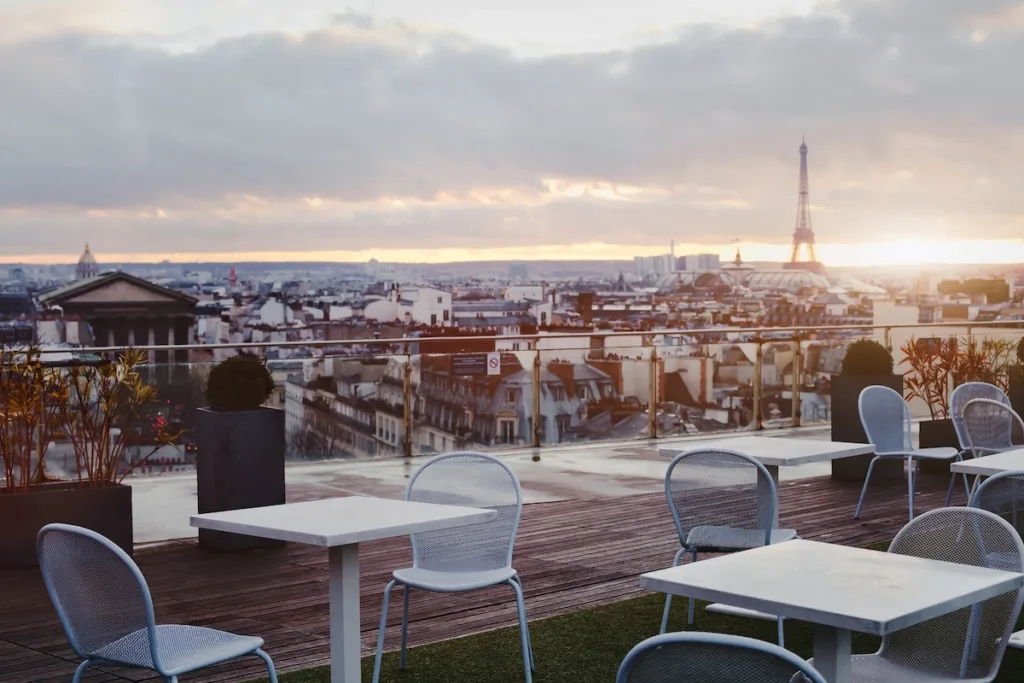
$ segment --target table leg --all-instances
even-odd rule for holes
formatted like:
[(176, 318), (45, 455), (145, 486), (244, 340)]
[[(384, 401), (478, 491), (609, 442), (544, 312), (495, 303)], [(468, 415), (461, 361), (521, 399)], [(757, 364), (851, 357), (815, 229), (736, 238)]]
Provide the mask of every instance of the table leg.
[(814, 660), (814, 666), (822, 675), (828, 683), (849, 683), (851, 679), (852, 652), (851, 647), (851, 631), (822, 625), (815, 625), (813, 650)]
[[(767, 485), (759, 479), (758, 490), (758, 495), (759, 521), (763, 521), (767, 517), (770, 504), (771, 493)], [(778, 495), (779, 479), (779, 466), (765, 466), (771, 477), (775, 485), (776, 496)], [(773, 528), (779, 528), (779, 522), (778, 509), (776, 508), (773, 524)]]
[(359, 577), (358, 544), (329, 547), (329, 596), (331, 683), (361, 683), (360, 655), (361, 638), (360, 632)]

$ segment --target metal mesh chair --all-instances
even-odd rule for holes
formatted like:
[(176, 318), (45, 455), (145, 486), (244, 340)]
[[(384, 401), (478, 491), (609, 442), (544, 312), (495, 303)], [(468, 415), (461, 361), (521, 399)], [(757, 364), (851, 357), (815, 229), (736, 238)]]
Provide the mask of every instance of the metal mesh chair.
[[(1016, 590), (884, 636), (878, 653), (867, 655), (855, 655), (852, 659), (851, 680), (878, 683), (924, 683), (952, 681), (990, 682), (996, 676), (1024, 598), (1024, 590)], [(1006, 521), (987, 511), (973, 508), (956, 507), (938, 509), (925, 513), (906, 525), (897, 535), (888, 551), (893, 553), (967, 565), (1018, 572), (1024, 571), (1024, 544), (1016, 532)], [(993, 557), (998, 557), (998, 566), (994, 566)]]
[(962, 413), (963, 426), (967, 448), (973, 457), (982, 457), (1014, 448), (1013, 439), (1015, 428), (1019, 434), (1024, 428), (1024, 423), (1008, 403), (989, 399), (974, 399), (965, 404)]
[(969, 505), (971, 507), (989, 511), (1007, 521), (1016, 529), (1020, 536), (1024, 529), (1024, 470), (1003, 472), (987, 479), (978, 486), (972, 494)]
[[(677, 455), (669, 465), (665, 480), (666, 497), (676, 528), (681, 546), (673, 558), (673, 566), (678, 565), (685, 554), (689, 553), (695, 562), (699, 552), (736, 552), (797, 538), (796, 530), (775, 528), (778, 501), (776, 485), (766, 468), (752, 457), (735, 451), (717, 449), (688, 451)], [(660, 633), (666, 631), (673, 596), (667, 594)], [(694, 616), (694, 600), (689, 599), (688, 623), (692, 625)], [(783, 620), (778, 616), (779, 641), (784, 643)]]
[(759, 640), (743, 637), (708, 633), (688, 632), (656, 636), (641, 642), (628, 653), (619, 668), (616, 683), (674, 683), (686, 681), (705, 683), (826, 683), (825, 679), (808, 663), (785, 649)]
[[(916, 477), (914, 471), (914, 460), (961, 460), (961, 454), (954, 448), (947, 447), (918, 449), (913, 448), (909, 407), (901, 395), (889, 387), (875, 385), (865, 388), (859, 396), (858, 403), (860, 416), (865, 433), (870, 443), (875, 446), (876, 452), (869, 465), (854, 517), (859, 518), (875, 463), (882, 459), (905, 459), (907, 468), (909, 520), (913, 520)], [(949, 504), (957, 474), (952, 474), (946, 504)], [(964, 488), (968, 490), (967, 477), (963, 474)]]
[(522, 510), (522, 495), (518, 479), (506, 465), (493, 456), (471, 452), (455, 452), (438, 456), (425, 463), (413, 476), (407, 488), (406, 500), (427, 503), (457, 505), (495, 510), (498, 516), (492, 521), (461, 527), (412, 535), (413, 567), (395, 571), (384, 593), (373, 678), (374, 683), (379, 680), (388, 608), (392, 589), (397, 585), (403, 587), (400, 669), (406, 667), (409, 595), (412, 588), (435, 592), (461, 592), (504, 584), (509, 584), (515, 593), (527, 682), (531, 682), (534, 665), (521, 579), (511, 565), (514, 543)]
[(971, 448), (968, 435), (965, 428), (964, 409), (969, 402), (978, 399), (986, 399), (1010, 406), (1009, 398), (1002, 390), (994, 385), (983, 382), (969, 382), (956, 387), (950, 395), (950, 408), (951, 418), (959, 440), (962, 455), (973, 454)]
[(72, 525), (52, 524), (41, 528), (37, 542), (39, 560), (44, 582), (72, 648), (83, 660), (74, 674), (73, 683), (78, 683), (88, 667), (110, 665), (152, 670), (171, 683), (177, 683), (178, 676), (247, 655), (256, 655), (265, 662), (271, 682), (276, 683), (276, 672), (271, 658), (261, 649), (264, 640), (201, 627), (178, 625), (156, 625), (152, 598), (145, 580), (137, 566), (124, 551), (98, 533)]

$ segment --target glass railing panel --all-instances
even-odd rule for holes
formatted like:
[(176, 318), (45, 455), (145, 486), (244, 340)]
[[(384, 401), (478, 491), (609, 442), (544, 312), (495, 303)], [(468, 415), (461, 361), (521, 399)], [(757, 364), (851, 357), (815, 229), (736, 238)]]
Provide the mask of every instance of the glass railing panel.
[(540, 409), (541, 444), (573, 443), (646, 439), (651, 435), (652, 378), (656, 384), (660, 377), (660, 366), (652, 360), (652, 346), (643, 346), (644, 335), (639, 334), (628, 337), (592, 337), (581, 335), (577, 338), (540, 340)]
[(670, 334), (658, 340), (659, 373), (661, 389), (659, 407), (658, 436), (672, 437), (710, 435), (752, 428), (754, 417), (754, 387), (756, 346), (737, 338), (734, 343), (718, 339), (705, 343), (702, 336), (691, 334)]
[(532, 446), (534, 442), (534, 401), (535, 351), (518, 349), (510, 342), (500, 351), (472, 351), (444, 353), (429, 353), (413, 356), (410, 389), (412, 400), (412, 455), (426, 455), (461, 450), (485, 451)]

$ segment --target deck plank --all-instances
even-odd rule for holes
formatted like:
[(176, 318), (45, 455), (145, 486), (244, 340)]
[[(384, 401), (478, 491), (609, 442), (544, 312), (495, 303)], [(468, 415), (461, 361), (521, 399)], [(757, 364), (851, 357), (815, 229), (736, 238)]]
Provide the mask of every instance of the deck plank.
[[(262, 637), (282, 673), (329, 662), (326, 550), (298, 545), (240, 555), (203, 553), (190, 540), (137, 550), (136, 558), (153, 592), (159, 621), (209, 626)], [(636, 575), (668, 565), (678, 545), (663, 494), (643, 494), (616, 498), (587, 499), (526, 505), (515, 549), (515, 564), (523, 579), (530, 620), (549, 617), (641, 595)], [(796, 528), (803, 538), (860, 546), (891, 539), (907, 520), (906, 491), (902, 484), (881, 484), (872, 488), (862, 520), (851, 519), (860, 488), (824, 477), (783, 483), (780, 488), (780, 519), (784, 526)], [(0, 679), (14, 683), (70, 680), (77, 662), (62, 632), (36, 570), (3, 572), (4, 609), (0, 613)], [(516, 624), (511, 590), (496, 588), (459, 595), (413, 592), (410, 607), (410, 644), (414, 646)], [(390, 539), (361, 546), (362, 645), (366, 654), (375, 647), (382, 592), (392, 570), (411, 561), (408, 539)], [(252, 659), (208, 670), (187, 680), (239, 682), (262, 676), (261, 662)], [(924, 479), (915, 503), (918, 513), (943, 505), (948, 481)], [(119, 669), (91, 674), (88, 681), (154, 680), (152, 673)], [(389, 649), (397, 646), (399, 606), (394, 601), (385, 641)], [(953, 504), (964, 504), (964, 492), (959, 486)]]

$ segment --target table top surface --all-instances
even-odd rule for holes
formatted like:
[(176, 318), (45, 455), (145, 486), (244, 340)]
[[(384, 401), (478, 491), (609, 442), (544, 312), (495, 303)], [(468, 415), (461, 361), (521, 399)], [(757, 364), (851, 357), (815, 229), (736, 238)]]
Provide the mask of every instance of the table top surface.
[(661, 456), (672, 457), (686, 451), (698, 449), (722, 449), (738, 451), (753, 457), (766, 466), (791, 466), (826, 461), (853, 456), (874, 453), (874, 445), (809, 439), (761, 436), (740, 436), (738, 437), (696, 441), (685, 444), (685, 448), (676, 447), (659, 449)]
[(959, 462), (955, 462), (950, 465), (951, 471), (973, 475), (990, 476), (1007, 471), (1024, 470), (1024, 448), (1019, 448), (977, 458), (972, 458)]
[(189, 521), (193, 527), (327, 547), (345, 545), (490, 521), (496, 518), (497, 512), (490, 510), (359, 496), (351, 496), (214, 513), (194, 515)]
[(645, 588), (793, 618), (843, 629), (882, 636), (1024, 586), (1024, 574), (1013, 573), (806, 540), (794, 540), (643, 574), (640, 583)]

